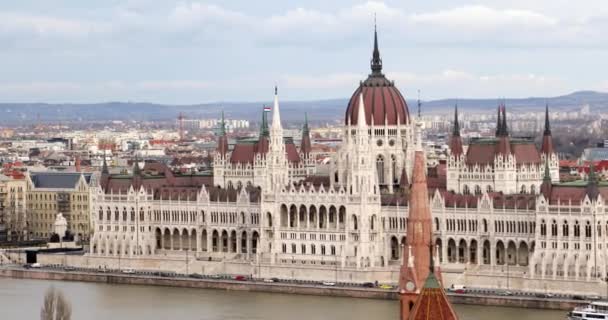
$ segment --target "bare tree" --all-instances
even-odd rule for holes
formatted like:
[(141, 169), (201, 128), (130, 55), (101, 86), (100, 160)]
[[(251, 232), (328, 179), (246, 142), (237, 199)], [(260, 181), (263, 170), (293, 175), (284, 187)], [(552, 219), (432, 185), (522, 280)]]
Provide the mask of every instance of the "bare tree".
[(61, 291), (54, 288), (55, 287), (50, 287), (45, 294), (43, 305), (41, 309), (40, 320), (71, 320), (71, 308), (70, 304), (65, 297)]

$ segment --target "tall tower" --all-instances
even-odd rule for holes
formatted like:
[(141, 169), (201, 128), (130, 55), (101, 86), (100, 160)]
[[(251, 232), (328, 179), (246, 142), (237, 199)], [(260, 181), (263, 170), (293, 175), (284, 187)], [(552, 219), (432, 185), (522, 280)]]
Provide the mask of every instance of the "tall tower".
[(460, 172), (464, 166), (464, 152), (462, 140), (460, 133), (460, 127), (458, 111), (458, 107), (456, 104), (454, 112), (454, 121), (452, 134), (449, 142), (450, 152), (447, 165), (447, 191), (453, 191), (460, 192)]
[(410, 197), (409, 212), (409, 216), (407, 220), (407, 239), (404, 247), (403, 260), (401, 268), (399, 284), (401, 319), (404, 320), (409, 319), (410, 313), (414, 305), (423, 286), (425, 279), (429, 276), (431, 253), (429, 249), (432, 244), (431, 236), (432, 228), (432, 223), (429, 202), (427, 184), (425, 159), (424, 154), (420, 148), (415, 151), (414, 160), (413, 176)]
[(270, 142), (267, 157), (268, 174), (269, 182), (267, 185), (271, 190), (284, 187), (288, 182), (288, 160), (286, 156), (286, 152), (280, 115), (280, 111), (278, 97), (278, 90), (275, 85), (275, 91), (272, 120), (272, 124), (270, 130)]
[(549, 111), (549, 107), (547, 103), (545, 113), (545, 122), (542, 142), (541, 151), (541, 159), (548, 163), (549, 170), (552, 182), (559, 182), (559, 160), (557, 155), (555, 152), (552, 139), (552, 134), (550, 126)]

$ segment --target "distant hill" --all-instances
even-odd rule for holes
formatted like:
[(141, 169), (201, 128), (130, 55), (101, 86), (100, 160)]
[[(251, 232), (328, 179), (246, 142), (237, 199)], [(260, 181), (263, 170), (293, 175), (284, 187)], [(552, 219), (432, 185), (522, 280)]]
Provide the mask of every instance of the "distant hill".
[[(205, 118), (217, 116), (223, 109), (228, 117), (246, 119), (257, 121), (261, 116), (262, 105), (271, 105), (271, 102), (222, 102), (193, 105), (165, 105), (149, 103), (114, 102), (86, 104), (9, 103), (0, 103), (0, 123), (8, 124), (33, 123), (39, 121), (67, 122), (74, 121), (127, 120), (147, 120), (151, 121), (175, 119), (181, 111), (187, 118)], [(582, 91), (556, 97), (534, 97), (519, 99), (506, 99), (505, 101), (510, 110), (541, 110), (548, 102), (553, 110), (571, 110), (579, 108), (582, 104), (589, 104), (595, 112), (608, 110), (608, 93), (589, 91)], [(287, 121), (301, 121), (304, 117), (304, 112), (308, 112), (309, 120), (314, 121), (338, 121), (343, 118), (348, 99), (333, 99), (329, 100), (303, 101), (281, 101), (282, 118)], [(451, 111), (454, 105), (458, 104), (462, 110), (477, 112), (496, 108), (499, 99), (443, 99), (431, 101), (423, 101), (423, 113), (428, 114), (445, 113)], [(411, 114), (416, 112), (416, 101), (408, 99)]]

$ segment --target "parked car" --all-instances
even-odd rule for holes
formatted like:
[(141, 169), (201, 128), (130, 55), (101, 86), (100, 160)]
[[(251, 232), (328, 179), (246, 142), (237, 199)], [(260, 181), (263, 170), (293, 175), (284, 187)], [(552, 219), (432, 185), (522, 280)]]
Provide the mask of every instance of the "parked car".
[(328, 286), (334, 286), (337, 284), (334, 282), (326, 281), (321, 283), (323, 284), (321, 285)]
[(125, 274), (134, 274), (136, 273), (134, 269), (130, 268), (128, 268), (121, 271), (121, 272)]
[(195, 273), (193, 273), (188, 275), (190, 276), (188, 277), (198, 279), (203, 279), (204, 277), (203, 275)]
[(40, 268), (42, 267), (40, 263), (34, 263), (29, 266), (32, 268)]
[(275, 281), (271, 278), (266, 278), (268, 279), (264, 279), (263, 282), (270, 283), (274, 283)]
[(234, 277), (234, 280), (241, 281), (247, 281), (247, 278), (244, 276), (242, 275), (238, 275)]
[(498, 292), (498, 295), (503, 296), (511, 296), (512, 294), (512, 292), (507, 290), (508, 291), (502, 291)]
[(580, 295), (575, 295), (571, 297), (575, 300), (585, 300), (585, 297), (584, 297)]
[(592, 296), (587, 296), (587, 299), (590, 300), (594, 301), (599, 300), (601, 300), (601, 297), (596, 295), (590, 295)]
[(76, 270), (76, 268), (71, 266), (66, 266), (62, 269), (65, 271), (72, 271)]
[(462, 290), (466, 291), (466, 286), (462, 285), (458, 285), (452, 284), (448, 289), (448, 291), (452, 292), (456, 292), (458, 290)]
[(466, 290), (464, 289), (456, 289), (452, 290), (453, 293), (460, 294), (465, 294), (466, 292)]
[(361, 285), (364, 287), (371, 288), (375, 287), (374, 283), (370, 282), (366, 282)]
[(393, 286), (385, 284), (383, 284), (379, 286), (379, 288), (384, 289), (393, 289)]

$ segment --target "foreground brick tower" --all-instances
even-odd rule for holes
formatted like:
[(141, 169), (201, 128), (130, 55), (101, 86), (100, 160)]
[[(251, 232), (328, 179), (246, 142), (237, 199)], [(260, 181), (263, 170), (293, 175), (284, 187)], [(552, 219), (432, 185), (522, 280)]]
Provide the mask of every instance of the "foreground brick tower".
[(409, 206), (409, 217), (407, 221), (407, 237), (403, 255), (404, 259), (401, 267), (399, 284), (401, 319), (404, 320), (409, 319), (411, 311), (423, 287), (425, 281), (429, 274), (430, 267), (431, 253), (429, 249), (431, 246), (431, 240), (432, 224), (430, 211), (426, 175), (425, 155), (419, 146), (415, 152)]

